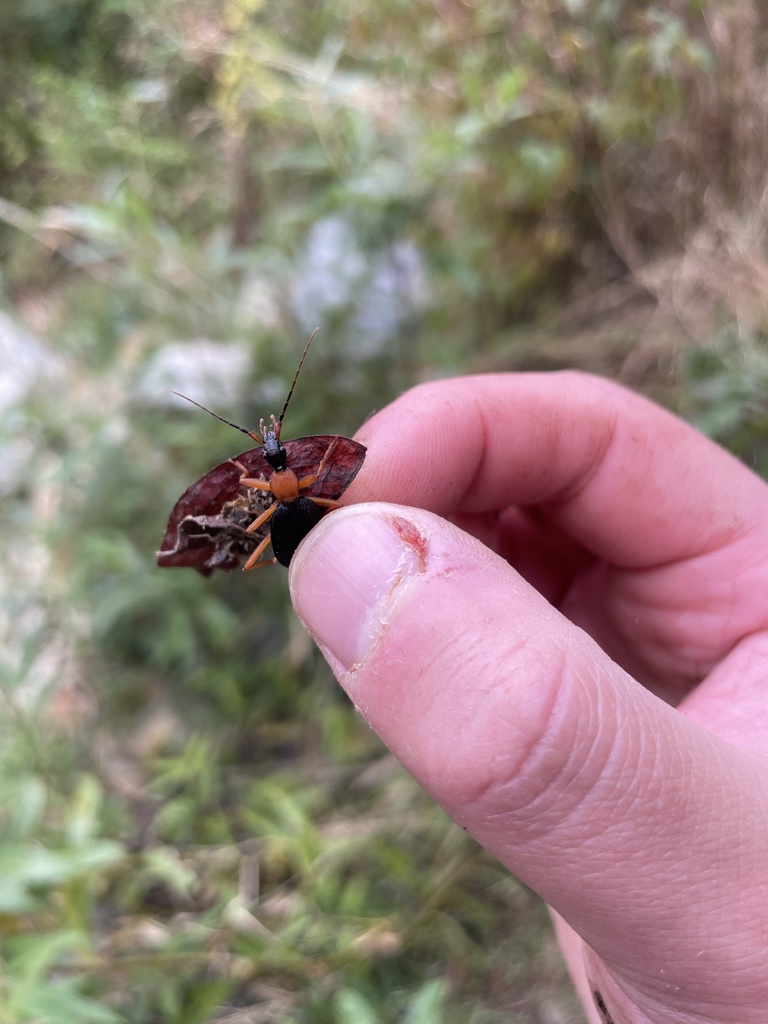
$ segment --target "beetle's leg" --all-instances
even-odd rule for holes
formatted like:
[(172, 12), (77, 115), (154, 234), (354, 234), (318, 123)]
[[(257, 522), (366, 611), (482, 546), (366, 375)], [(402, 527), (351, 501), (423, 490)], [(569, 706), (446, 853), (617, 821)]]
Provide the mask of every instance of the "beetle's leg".
[(271, 490), (270, 482), (262, 479), (253, 478), (248, 476), (248, 470), (241, 463), (234, 459), (228, 460), (241, 471), (241, 476), (238, 482), (242, 485), (255, 489), (267, 491)]
[(300, 490), (310, 486), (318, 480), (328, 460), (332, 454), (339, 440), (338, 435), (333, 438), (314, 473), (300, 479), (298, 485)]
[(277, 507), (277, 503), (274, 503), (256, 518), (248, 527), (245, 532), (249, 534), (253, 533), (263, 525), (271, 518)]
[(330, 509), (337, 509), (343, 507), (341, 502), (333, 499), (314, 497), (310, 497), (310, 500), (317, 505), (323, 507)]
[(262, 491), (271, 491), (271, 486), (269, 482), (260, 479), (244, 477), (240, 477), (239, 484), (255, 489), (258, 489)]
[(275, 557), (259, 563), (259, 559), (271, 540), (269, 533), (260, 543), (248, 559), (243, 567), (243, 571), (247, 571), (262, 566), (275, 563), (277, 560)]

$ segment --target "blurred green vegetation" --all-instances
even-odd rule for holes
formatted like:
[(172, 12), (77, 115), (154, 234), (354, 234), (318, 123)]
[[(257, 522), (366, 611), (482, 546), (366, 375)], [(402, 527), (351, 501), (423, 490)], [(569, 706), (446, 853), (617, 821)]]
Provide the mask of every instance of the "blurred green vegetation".
[(679, 410), (764, 472), (768, 470), (765, 72), (768, 24), (758, 0), (728, 7), (701, 0), (490, 3), (260, 0), (30, 0), (0, 8), (0, 301), (31, 334), (0, 369), (14, 397), (2, 406), (3, 485), (0, 597), (0, 1024), (237, 1021), (563, 1024), (580, 1020), (538, 903), (441, 815), (363, 728), (292, 617), (280, 570), (204, 579), (191, 572), (157, 570), (154, 559), (168, 512), (188, 483), (238, 449), (229, 429), (167, 399), (170, 388), (219, 381), (219, 411), (249, 425), (279, 406), (309, 330), (322, 327), (286, 423), (286, 435), (352, 430), (372, 411), (418, 379), (472, 370), (579, 367), (616, 377)]

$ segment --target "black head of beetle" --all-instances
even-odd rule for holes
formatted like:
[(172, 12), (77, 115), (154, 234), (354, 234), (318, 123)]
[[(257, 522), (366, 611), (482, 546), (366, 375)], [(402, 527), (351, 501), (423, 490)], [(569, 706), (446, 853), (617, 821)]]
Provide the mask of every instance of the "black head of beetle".
[(263, 441), (263, 450), (265, 459), (274, 470), (281, 471), (286, 469), (287, 463), (287, 453), (285, 447), (279, 438), (279, 427), (275, 429), (265, 429), (262, 421), (261, 426)]

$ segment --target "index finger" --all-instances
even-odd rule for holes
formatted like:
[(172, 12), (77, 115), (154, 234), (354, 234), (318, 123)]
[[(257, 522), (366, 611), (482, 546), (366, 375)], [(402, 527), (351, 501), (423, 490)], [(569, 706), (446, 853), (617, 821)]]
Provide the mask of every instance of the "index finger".
[(426, 383), (410, 390), (367, 422), (356, 436), (368, 447), (367, 464), (347, 494), (352, 502), (376, 500), (422, 507), (446, 516), (463, 513), (489, 513), (512, 506), (535, 506), (593, 554), (627, 570), (658, 566), (717, 550), (753, 533), (765, 534), (768, 515), (768, 489), (762, 480), (718, 446), (666, 410), (610, 381), (571, 371), (555, 373), (481, 375)]

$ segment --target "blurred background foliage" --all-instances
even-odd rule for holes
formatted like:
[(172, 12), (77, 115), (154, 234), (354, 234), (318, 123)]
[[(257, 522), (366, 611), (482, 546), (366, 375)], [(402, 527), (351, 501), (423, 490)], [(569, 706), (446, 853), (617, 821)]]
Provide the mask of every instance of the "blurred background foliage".
[(175, 497), (204, 471), (241, 448), (229, 429), (170, 399), (175, 387), (247, 425), (280, 406), (307, 334), (322, 328), (286, 423), (286, 435), (353, 430), (366, 416), (418, 379), (483, 370), (578, 367), (618, 378), (687, 416), (763, 472), (767, 469), (768, 14), (758, 1), (532, 0), (416, 0), (280, 0), (12, 0), (0, 7), (0, 481), (2, 504), (0, 599), (0, 1024), (230, 1021), (568, 1024), (580, 1020), (538, 903), (429, 803), (356, 718), (291, 614), (281, 569), (211, 578), (155, 568), (154, 555)]

